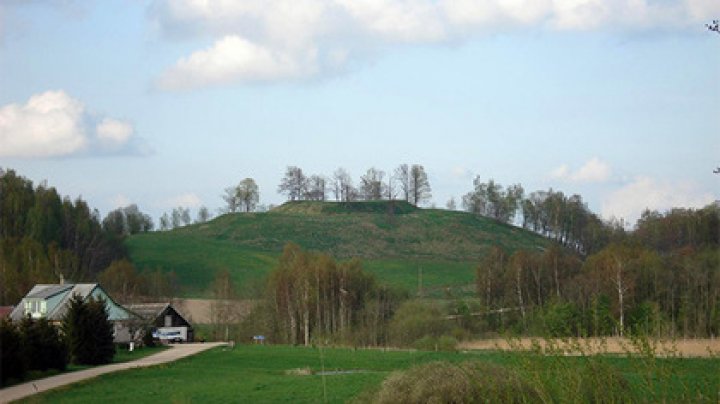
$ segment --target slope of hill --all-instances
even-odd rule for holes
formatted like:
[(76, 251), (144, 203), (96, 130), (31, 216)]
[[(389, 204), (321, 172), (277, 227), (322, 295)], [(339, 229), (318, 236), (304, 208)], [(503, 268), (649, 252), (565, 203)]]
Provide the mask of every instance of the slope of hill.
[(491, 245), (500, 245), (510, 251), (520, 248), (543, 248), (549, 241), (528, 231), (466, 213), (433, 209), (419, 209), (407, 203), (394, 201), (340, 203), (303, 201), (287, 203), (269, 212), (261, 213), (227, 214), (203, 224), (189, 226), (171, 231), (135, 235), (127, 241), (131, 257), (139, 268), (159, 268), (175, 271), (184, 294), (191, 296), (202, 296), (218, 269), (228, 269), (240, 287), (257, 291), (260, 281), (272, 268), (284, 245), (291, 240), (306, 249), (328, 253), (339, 259), (361, 258), (366, 269), (375, 273), (380, 281), (415, 291), (422, 273), (422, 285), (429, 292), (450, 286), (463, 286), (473, 282), (476, 263)]

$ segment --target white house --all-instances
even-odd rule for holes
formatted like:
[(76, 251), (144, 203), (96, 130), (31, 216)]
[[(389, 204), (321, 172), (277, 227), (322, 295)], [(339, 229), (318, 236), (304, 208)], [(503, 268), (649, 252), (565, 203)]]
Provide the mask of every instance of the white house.
[(114, 324), (114, 340), (119, 343), (128, 342), (132, 339), (131, 323), (137, 320), (135, 315), (114, 301), (98, 283), (79, 284), (65, 283), (67, 284), (38, 284), (34, 286), (10, 314), (10, 318), (14, 321), (19, 321), (28, 315), (32, 318), (47, 318), (51, 323), (60, 324), (67, 311), (70, 299), (75, 295), (79, 295), (84, 301), (92, 298), (104, 300), (109, 320)]

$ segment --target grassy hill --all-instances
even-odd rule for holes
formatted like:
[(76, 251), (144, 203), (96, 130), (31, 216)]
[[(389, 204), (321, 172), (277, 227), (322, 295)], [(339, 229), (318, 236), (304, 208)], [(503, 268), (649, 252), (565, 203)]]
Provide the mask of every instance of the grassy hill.
[(525, 230), (466, 213), (433, 209), (419, 209), (405, 202), (388, 201), (339, 203), (302, 201), (287, 203), (266, 213), (227, 214), (203, 224), (193, 225), (167, 232), (157, 232), (133, 236), (127, 242), (132, 259), (139, 268), (174, 270), (186, 296), (203, 296), (216, 270), (228, 269), (242, 289), (257, 291), (262, 279), (273, 267), (284, 245), (291, 240), (306, 249), (329, 253), (338, 259), (361, 258), (366, 269), (376, 274), (381, 281), (414, 291), (418, 289), (418, 275), (422, 273), (423, 287), (430, 295), (451, 286), (456, 290), (473, 283), (475, 265), (490, 246), (498, 244), (511, 251), (520, 248), (542, 248), (550, 242)]

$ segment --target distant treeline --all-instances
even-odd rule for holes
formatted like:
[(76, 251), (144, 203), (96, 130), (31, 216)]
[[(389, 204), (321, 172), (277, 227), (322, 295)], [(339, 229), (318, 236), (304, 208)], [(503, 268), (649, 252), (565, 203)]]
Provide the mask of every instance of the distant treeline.
[(482, 303), (482, 310), (495, 314), (485, 317), (484, 329), (498, 331), (509, 330), (534, 334), (546, 332), (557, 335), (622, 335), (628, 331), (670, 336), (698, 337), (717, 336), (720, 332), (720, 206), (713, 204), (701, 209), (675, 209), (665, 213), (645, 212), (633, 232), (616, 234), (611, 242), (586, 257), (560, 247), (563, 243), (545, 251), (516, 251), (511, 254), (495, 246), (477, 268), (477, 291)]
[(115, 262), (127, 258), (127, 253), (123, 243), (124, 237), (130, 234), (149, 231), (153, 228), (152, 220), (134, 205), (114, 210), (101, 220), (99, 212), (90, 208), (80, 197), (72, 201), (69, 197), (61, 197), (56, 189), (44, 183), (34, 186), (32, 182), (18, 175), (12, 170), (0, 170), (0, 305), (15, 304), (37, 283), (58, 283), (62, 277), (69, 281), (96, 281), (99, 274)]
[(74, 201), (67, 197), (61, 197), (55, 189), (42, 183), (34, 188), (32, 182), (9, 170), (0, 174), (0, 304), (16, 304), (35, 283), (57, 283), (61, 276), (76, 281), (93, 279), (113, 261), (125, 257), (126, 253), (121, 236), (103, 227), (98, 212), (89, 208), (86, 202), (79, 198)]

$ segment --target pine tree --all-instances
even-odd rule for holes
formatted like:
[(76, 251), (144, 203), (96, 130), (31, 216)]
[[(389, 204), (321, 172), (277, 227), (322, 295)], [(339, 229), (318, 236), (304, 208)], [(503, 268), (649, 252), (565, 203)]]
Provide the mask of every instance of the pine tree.
[(113, 341), (113, 325), (108, 319), (104, 300), (92, 298), (86, 302), (79, 296), (75, 294), (69, 303), (68, 311), (63, 321), (63, 330), (67, 340), (73, 364), (97, 365), (111, 362), (115, 352)]

